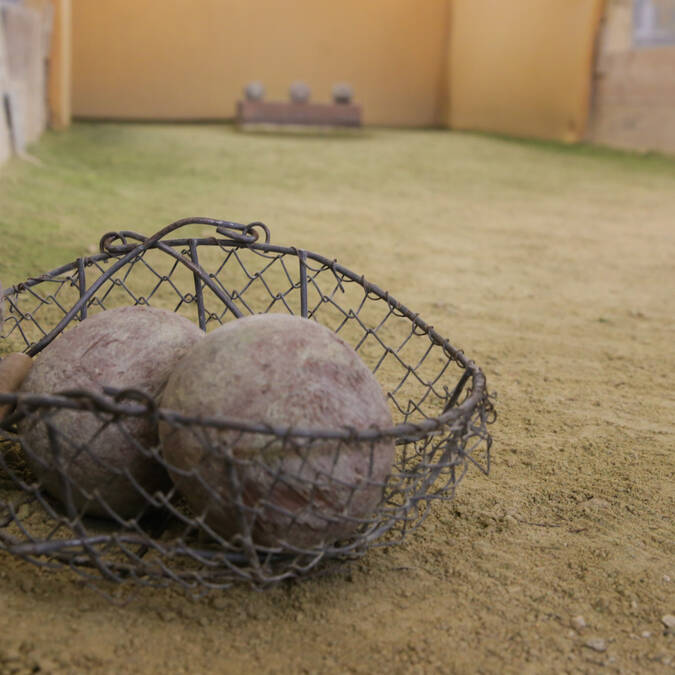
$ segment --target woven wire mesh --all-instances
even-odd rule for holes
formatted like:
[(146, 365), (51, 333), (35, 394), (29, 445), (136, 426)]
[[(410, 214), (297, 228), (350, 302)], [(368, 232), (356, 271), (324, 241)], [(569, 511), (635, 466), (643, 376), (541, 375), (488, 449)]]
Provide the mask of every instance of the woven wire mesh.
[[(262, 587), (324, 568), (324, 562), (362, 556), (370, 547), (396, 545), (422, 524), (433, 501), (451, 499), (471, 463), (487, 473), (491, 440), (487, 427), (495, 416), (482, 371), (418, 316), (381, 289), (332, 260), (311, 252), (270, 244), (268, 229), (259, 222), (247, 226), (203, 218), (178, 221), (150, 238), (127, 231), (103, 236), (100, 252), (4, 290), (5, 320), (0, 339), (0, 353), (24, 351), (33, 357), (75, 324), (100, 312), (131, 305), (157, 306), (185, 316), (206, 331), (247, 315), (270, 313), (296, 314), (323, 324), (352, 346), (380, 382), (395, 421), (389, 429), (295, 429), (222, 417), (205, 419), (162, 408), (161, 402), (142, 391), (112, 389), (0, 394), (0, 401), (15, 408), (0, 424), (0, 548), (40, 566), (71, 569), (92, 583), (104, 579), (148, 585), (178, 584), (188, 589), (223, 588), (242, 581)], [(200, 472), (168, 463), (156, 434), (149, 439), (135, 432), (138, 420), (155, 428), (160, 424), (196, 439), (207, 458)], [(98, 437), (111, 429), (162, 476), (161, 489), (149, 490), (126, 465), (108, 464), (92, 450)], [(119, 482), (142, 506), (122, 514), (96, 489), (81, 485), (77, 464), (83, 461), (96, 466), (105, 482)], [(343, 473), (344, 458), (365, 457), (372, 468), (384, 443), (395, 444), (393, 470), (383, 479), (371, 471), (364, 484), (352, 484)], [(189, 509), (179, 488), (183, 480), (198, 482), (206, 499), (201, 513)], [(175, 229), (196, 224), (216, 227), (215, 236), (167, 239)], [(284, 535), (307, 526), (329, 533), (319, 542)], [(233, 531), (225, 533), (208, 518), (209, 509), (227, 513)], [(48, 440), (48, 454), (37, 452), (27, 431), (39, 428)], [(281, 534), (271, 541), (259, 534), (271, 518)], [(292, 509), (278, 495), (298, 497), (302, 505)], [(236, 452), (255, 439), (255, 454)], [(368, 511), (355, 507), (367, 492)], [(75, 417), (75, 424), (63, 424), (65, 413)]]

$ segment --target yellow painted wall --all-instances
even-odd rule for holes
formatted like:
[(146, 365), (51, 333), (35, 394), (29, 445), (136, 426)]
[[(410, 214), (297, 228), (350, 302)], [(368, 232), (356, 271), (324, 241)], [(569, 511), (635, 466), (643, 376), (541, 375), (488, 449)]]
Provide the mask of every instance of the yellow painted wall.
[(603, 0), (451, 0), (448, 82), (449, 99), (448, 122), (452, 128), (481, 130), (515, 135), (574, 141), (583, 137), (588, 114), (594, 43), (603, 9)]
[(354, 86), (356, 101), (364, 106), (364, 122), (369, 124), (422, 126), (443, 123), (449, 0), (342, 0), (333, 3), (320, 0), (81, 0), (72, 0), (73, 32), (73, 115), (82, 117), (107, 118), (200, 119), (232, 117), (243, 87), (250, 80), (261, 80), (266, 86), (268, 99), (287, 99), (289, 83), (299, 78), (310, 84), (314, 101), (330, 101), (332, 83), (346, 80)]
[(67, 127), (71, 120), (71, 104), (72, 100), (71, 79), (72, 66), (71, 57), (71, 0), (50, 0), (54, 6), (54, 21), (49, 68), (48, 99), (50, 128), (61, 129)]

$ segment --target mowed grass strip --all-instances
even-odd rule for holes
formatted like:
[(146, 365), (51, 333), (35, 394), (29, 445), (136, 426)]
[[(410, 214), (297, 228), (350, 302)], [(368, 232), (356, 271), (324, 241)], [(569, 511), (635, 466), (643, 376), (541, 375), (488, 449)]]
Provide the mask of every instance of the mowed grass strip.
[[(574, 214), (574, 200), (585, 199), (598, 208), (617, 209), (641, 189), (665, 191), (675, 178), (675, 162), (659, 156), (643, 156), (585, 147), (572, 147), (436, 131), (365, 130), (362, 134), (305, 136), (277, 134), (243, 134), (226, 125), (77, 124), (62, 133), (49, 132), (31, 150), (42, 165), (13, 160), (0, 169), (0, 280), (7, 285), (87, 253), (105, 231), (129, 229), (148, 234), (183, 216), (204, 215), (242, 221), (262, 220), (272, 227), (274, 240), (368, 260), (367, 249), (382, 247), (402, 257), (420, 245), (450, 256), (461, 255), (467, 244), (464, 234), (487, 227), (495, 232), (511, 220), (524, 220), (541, 211), (551, 220), (551, 201)], [(503, 222), (493, 221), (496, 212)]]

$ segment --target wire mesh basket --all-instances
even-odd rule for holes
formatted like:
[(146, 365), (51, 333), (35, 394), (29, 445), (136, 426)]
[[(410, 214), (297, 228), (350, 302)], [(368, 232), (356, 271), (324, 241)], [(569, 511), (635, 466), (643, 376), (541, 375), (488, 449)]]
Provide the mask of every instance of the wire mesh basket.
[[(491, 442), (487, 427), (495, 418), (484, 375), (477, 365), (387, 292), (327, 257), (297, 248), (272, 245), (268, 228), (262, 223), (243, 224), (203, 218), (179, 220), (150, 237), (127, 231), (103, 235), (98, 254), (82, 258), (2, 291), (6, 314), (0, 338), (0, 354), (21, 350), (33, 357), (87, 318), (124, 306), (149, 306), (171, 310), (207, 331), (249, 315), (276, 313), (302, 316), (327, 327), (353, 348), (381, 384), (394, 420), (388, 428), (297, 428), (223, 416), (190, 415), (163, 407), (159, 398), (139, 389), (112, 387), (53, 391), (0, 393), (0, 403), (12, 410), (0, 423), (0, 549), (45, 568), (70, 568), (94, 585), (102, 579), (146, 585), (177, 584), (191, 591), (228, 587), (239, 581), (263, 587), (325, 568), (327, 562), (361, 557), (370, 547), (396, 545), (421, 525), (435, 500), (450, 500), (471, 463), (487, 474)], [(190, 473), (206, 497), (197, 510), (178, 487), (181, 469), (167, 460), (157, 426), (188, 433), (200, 443), (209, 471)], [(109, 464), (93, 450), (97, 437), (112, 430), (144, 461), (152, 463), (155, 480), (151, 489), (125, 465)], [(344, 457), (365, 457), (371, 469), (384, 442), (394, 448), (394, 463), (384, 476), (367, 471), (355, 486), (340, 469)], [(81, 483), (83, 461), (97, 466), (101, 481), (122, 483), (134, 506), (122, 511), (98, 489)], [(188, 225), (212, 226), (211, 236), (168, 238), (175, 230)], [(230, 532), (214, 525), (208, 509), (226, 509), (233, 524)], [(32, 434), (38, 427), (44, 431), (47, 451), (37, 452)], [(285, 536), (308, 526), (326, 535), (312, 538)], [(258, 453), (240, 453), (237, 449), (255, 436)], [(276, 523), (275, 537), (260, 536), (270, 518)], [(277, 498), (280, 490), (299, 502), (292, 507)], [(353, 508), (365, 488), (369, 496), (360, 509)], [(134, 432), (140, 421), (151, 430), (145, 435)], [(265, 477), (254, 490), (250, 475)], [(210, 364), (204, 364), (204, 382), (208, 382)]]

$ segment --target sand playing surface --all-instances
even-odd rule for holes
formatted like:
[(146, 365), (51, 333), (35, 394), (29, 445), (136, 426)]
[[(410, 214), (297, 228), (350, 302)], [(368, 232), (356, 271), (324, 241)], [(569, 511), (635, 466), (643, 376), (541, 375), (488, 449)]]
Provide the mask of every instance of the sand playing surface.
[(675, 612), (675, 304), (675, 162), (440, 132), (371, 131), (361, 138), (249, 137), (222, 127), (79, 125), (63, 136), (49, 136), (33, 150), (46, 164), (42, 167), (14, 162), (0, 170), (0, 277), (5, 286), (70, 260), (110, 229), (133, 229), (148, 233), (181, 216), (199, 215), (268, 222), (274, 242), (302, 247), (331, 256), (390, 291), (484, 367), (490, 389), (498, 394), (491, 476), (470, 470), (454, 502), (437, 505), (422, 529), (397, 548), (374, 551), (339, 573), (258, 593), (240, 587), (195, 602), (176, 590), (142, 590), (125, 606), (113, 606), (67, 573), (42, 570), (0, 554), (0, 672), (108, 673), (131, 672), (240, 673), (667, 673), (675, 668), (674, 640), (661, 618)]

